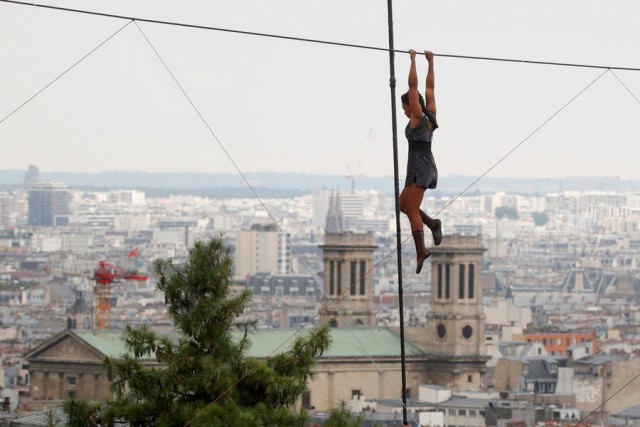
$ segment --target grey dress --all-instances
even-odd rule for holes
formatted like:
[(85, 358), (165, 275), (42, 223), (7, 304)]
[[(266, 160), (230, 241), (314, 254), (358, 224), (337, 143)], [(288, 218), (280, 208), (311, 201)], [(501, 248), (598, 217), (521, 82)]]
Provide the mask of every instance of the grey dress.
[(415, 129), (411, 129), (410, 122), (406, 127), (405, 132), (409, 145), (409, 149), (407, 165), (407, 172), (405, 182), (405, 187), (409, 187), (415, 182), (417, 186), (431, 189), (435, 189), (437, 185), (438, 173), (434, 158), (431, 150), (432, 140), (432, 132), (429, 128), (428, 123), (432, 122), (434, 129), (438, 127), (435, 114), (428, 112), (427, 114), (423, 114), (418, 125)]

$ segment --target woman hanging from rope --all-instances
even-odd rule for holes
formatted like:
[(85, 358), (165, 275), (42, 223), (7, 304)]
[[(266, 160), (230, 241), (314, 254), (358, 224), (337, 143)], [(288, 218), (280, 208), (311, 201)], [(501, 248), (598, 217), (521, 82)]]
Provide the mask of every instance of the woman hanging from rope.
[(418, 91), (418, 80), (415, 61), (416, 52), (412, 49), (410, 53), (411, 62), (408, 82), (410, 90), (401, 97), (402, 105), (405, 114), (410, 120), (406, 127), (405, 134), (408, 140), (409, 148), (406, 179), (404, 188), (400, 195), (400, 209), (409, 219), (416, 248), (417, 258), (416, 274), (420, 273), (425, 260), (432, 254), (425, 246), (424, 239), (423, 223), (430, 229), (436, 246), (440, 244), (442, 239), (441, 221), (430, 217), (420, 209), (424, 194), (427, 189), (436, 189), (438, 173), (431, 149), (433, 131), (438, 128), (436, 117), (436, 106), (434, 94), (434, 86), (433, 53), (425, 50), (425, 56), (428, 62), (428, 71), (426, 81), (425, 100)]

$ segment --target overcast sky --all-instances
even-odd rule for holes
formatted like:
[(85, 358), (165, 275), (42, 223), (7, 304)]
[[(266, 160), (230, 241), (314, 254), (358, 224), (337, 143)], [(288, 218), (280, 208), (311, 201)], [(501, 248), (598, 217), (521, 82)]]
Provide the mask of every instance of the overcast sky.
[[(152, 24), (139, 24), (242, 172), (272, 171), (393, 176), (388, 53)], [(130, 25), (0, 125), (0, 169), (25, 169), (33, 163), (43, 171), (69, 171), (232, 172), (236, 170), (154, 54), (135, 24)], [(640, 2), (633, 0), (605, 2), (588, 0), (540, 1), (402, 1), (393, 4), (396, 49), (430, 49), (436, 53), (631, 67), (640, 67)], [(434, 153), (441, 175), (479, 176), (597, 78), (604, 70), (466, 60), (436, 57), (436, 95), (440, 128), (434, 135)], [(626, 179), (639, 179), (640, 104), (628, 91), (640, 99), (640, 72), (616, 71), (608, 72), (491, 172), (489, 176), (508, 177), (619, 176)], [(122, 15), (384, 47), (388, 47), (387, 6), (383, 0), (293, 0), (163, 1), (56, 1), (55, 5)], [(121, 27), (127, 21), (0, 3), (0, 120)], [(398, 54), (396, 59), (397, 97), (407, 89), (408, 55)], [(405, 119), (399, 107), (399, 162), (402, 177), (406, 160)], [(427, 62), (420, 56), (418, 70), (422, 92)]]

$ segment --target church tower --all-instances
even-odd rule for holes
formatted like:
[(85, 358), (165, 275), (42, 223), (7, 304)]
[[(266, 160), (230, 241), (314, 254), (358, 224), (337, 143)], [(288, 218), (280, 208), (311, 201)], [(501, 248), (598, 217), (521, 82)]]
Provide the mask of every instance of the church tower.
[(79, 285), (75, 290), (75, 301), (74, 306), (67, 311), (67, 329), (75, 331), (91, 331), (93, 328), (93, 308), (91, 303), (87, 301), (86, 296), (91, 290), (88, 285)]
[(431, 295), (430, 308), (427, 318), (426, 347), (430, 360), (429, 379), (432, 384), (461, 389), (478, 389), (484, 386), (485, 363), (490, 358), (486, 355), (485, 344), (485, 316), (483, 312), (481, 278), (483, 251), (481, 236), (465, 236), (457, 235), (444, 236), (441, 246), (431, 248)]
[[(346, 322), (351, 326), (377, 326), (373, 300), (373, 276), (370, 272), (373, 266), (375, 246), (373, 232), (357, 233), (350, 231), (342, 232), (342, 215), (338, 195), (335, 199), (332, 193), (330, 203), (330, 208), (327, 215), (324, 239), (324, 244), (320, 246), (323, 251), (323, 281), (324, 291), (322, 301), (322, 307), (327, 307), (320, 315), (321, 323), (340, 328), (347, 327)], [(333, 301), (332, 305), (329, 299)]]
[[(351, 326), (376, 326), (376, 319), (373, 301), (373, 276), (370, 272), (373, 266), (374, 251), (377, 247), (374, 243), (373, 232), (357, 233), (349, 231), (340, 233), (325, 233), (324, 243), (321, 247), (323, 251), (323, 272), (324, 292), (322, 300), (322, 307), (328, 306), (321, 314), (321, 323), (334, 327), (347, 327), (345, 320)], [(331, 305), (327, 296), (334, 301)]]
[(329, 208), (326, 216), (325, 225), (325, 233), (341, 233), (343, 230), (343, 218), (341, 206), (339, 192), (335, 197), (332, 191), (330, 196), (329, 203)]

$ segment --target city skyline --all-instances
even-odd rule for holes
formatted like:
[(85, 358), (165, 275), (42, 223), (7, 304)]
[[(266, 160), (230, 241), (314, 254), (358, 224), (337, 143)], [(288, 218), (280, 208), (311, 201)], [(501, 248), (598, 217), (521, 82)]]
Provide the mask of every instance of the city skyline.
[[(387, 53), (139, 23), (140, 27), (186, 91), (242, 173), (267, 171), (376, 176), (393, 176)], [(640, 179), (632, 154), (639, 134), (633, 120), (637, 116), (640, 75), (634, 72), (475, 61), (436, 57), (436, 94), (441, 127), (435, 136), (434, 151), (441, 175), (480, 176), (518, 144), (526, 141), (487, 176), (530, 178), (593, 175)], [(131, 24), (0, 125), (0, 147), (10, 155), (0, 158), (0, 169), (22, 169), (36, 163), (44, 172), (58, 170), (83, 171), (127, 170), (187, 172), (236, 172), (234, 167), (185, 99), (135, 25)], [(640, 34), (634, 20), (640, 5), (628, 0), (604, 9), (596, 1), (528, 4), (498, 1), (487, 4), (405, 2), (394, 7), (396, 49), (430, 49), (438, 53), (629, 67), (640, 67), (634, 53)], [(192, 2), (177, 7), (169, 2), (57, 2), (57, 6), (95, 10), (108, 13), (383, 47), (387, 47), (386, 6), (364, 7), (360, 2), (332, 2), (315, 5), (285, 0), (268, 4), (247, 0), (239, 4)], [(6, 41), (5, 62), (0, 73), (0, 87), (4, 95), (0, 107), (0, 120), (126, 23), (117, 20), (1, 3), (0, 32)], [(396, 54), (397, 97), (405, 90), (409, 56)], [(406, 143), (402, 134), (406, 119), (398, 113), (399, 174), (404, 172)], [(584, 92), (529, 139), (529, 135), (585, 88)], [(421, 56), (417, 67), (422, 80), (427, 69)]]
[[(588, 415), (608, 419), (637, 404), (633, 399), (640, 383), (628, 384), (628, 372), (638, 372), (638, 328), (640, 192), (562, 192), (545, 196), (500, 193), (463, 195), (450, 205), (442, 219), (447, 239), (432, 256), (422, 276), (413, 274), (412, 248), (403, 248), (402, 265), (393, 256), (393, 199), (370, 190), (341, 195), (340, 208), (344, 230), (370, 230), (366, 257), (356, 249), (358, 238), (348, 232), (337, 240), (323, 220), (336, 192), (327, 189), (287, 200), (212, 199), (190, 195), (147, 198), (140, 190), (71, 190), (70, 213), (61, 215), (59, 224), (30, 226), (28, 221), (39, 187), (35, 186), (0, 195), (0, 238), (2, 317), (6, 383), (25, 394), (24, 405), (49, 405), (71, 396), (90, 396), (85, 390), (109, 389), (100, 360), (122, 341), (104, 343), (92, 357), (92, 368), (79, 376), (75, 360), (91, 340), (105, 338), (127, 326), (147, 325), (164, 333), (172, 330), (165, 299), (155, 291), (150, 270), (153, 260), (170, 259), (177, 264), (184, 261), (191, 244), (222, 232), (236, 259), (248, 260), (257, 270), (233, 271), (233, 290), (253, 289), (254, 296), (243, 317), (259, 321), (259, 331), (251, 336), (257, 349), (274, 348), (301, 325), (311, 325), (327, 305), (319, 301), (320, 289), (329, 294), (344, 293), (345, 300), (363, 298), (376, 309), (371, 326), (360, 330), (352, 325), (375, 312), (340, 306), (351, 327), (331, 330), (338, 353), (325, 353), (317, 377), (335, 376), (335, 380), (311, 384), (304, 405), (323, 411), (335, 406), (336, 399), (350, 399), (353, 410), (375, 404), (376, 414), (394, 412), (385, 402), (399, 394), (380, 387), (380, 375), (368, 356), (382, 356), (377, 350), (398, 351), (397, 275), (403, 271), (411, 393), (407, 396), (434, 405), (424, 392), (431, 384), (444, 384), (448, 397), (435, 403), (445, 420), (467, 426), (487, 425), (495, 399), (529, 405), (533, 396), (556, 406), (559, 398), (573, 418)], [(149, 281), (124, 281), (111, 288), (110, 330), (78, 331), (92, 325), (91, 310), (102, 306), (91, 291), (98, 282), (94, 272), (102, 259), (128, 273), (133, 266)], [(463, 370), (454, 378), (447, 375), (459, 370), (443, 369), (465, 354), (463, 364), (486, 361), (486, 369)], [(399, 391), (399, 364), (386, 356), (385, 376)], [(471, 239), (475, 245), (459, 247), (455, 257), (447, 240)], [(434, 194), (428, 206), (445, 207), (449, 196)], [(443, 311), (439, 288), (455, 313), (465, 313), (459, 318)], [(350, 357), (347, 382), (342, 381), (341, 357)], [(359, 342), (364, 349), (350, 350), (354, 336), (376, 338)], [(434, 341), (447, 355), (433, 355)], [(427, 306), (432, 297), (439, 299), (437, 308)], [(33, 167), (28, 175), (34, 182), (38, 174)], [(349, 243), (349, 254), (343, 252), (343, 238)], [(287, 246), (282, 247), (283, 232), (287, 233)], [(262, 257), (282, 252), (283, 258)], [(611, 394), (629, 386), (628, 393)], [(276, 218), (282, 232), (270, 223)]]

